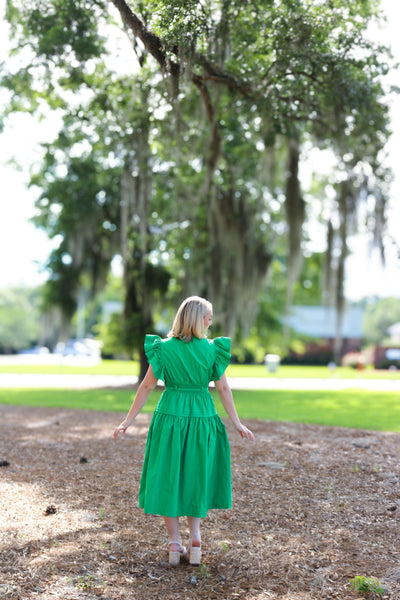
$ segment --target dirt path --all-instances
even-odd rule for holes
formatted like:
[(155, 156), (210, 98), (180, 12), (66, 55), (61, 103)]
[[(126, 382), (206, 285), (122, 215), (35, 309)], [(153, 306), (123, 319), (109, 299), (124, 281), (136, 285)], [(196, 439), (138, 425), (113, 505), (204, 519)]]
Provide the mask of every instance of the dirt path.
[[(400, 434), (255, 421), (249, 422), (257, 435), (256, 444), (243, 443), (227, 424), (231, 441), (234, 509), (227, 511), (211, 511), (203, 526), (203, 564), (199, 567), (183, 565), (174, 570), (168, 566), (164, 530), (159, 517), (144, 516), (136, 503), (149, 416), (141, 414), (130, 434), (115, 444), (110, 435), (122, 415), (112, 413), (0, 406), (0, 460), (10, 464), (0, 467), (0, 599), (76, 600), (102, 598), (112, 600), (236, 599), (259, 600), (354, 600), (365, 596), (352, 590), (348, 580), (356, 575), (378, 577), (384, 590), (383, 598), (400, 599)], [(188, 537), (182, 520), (183, 536)]]

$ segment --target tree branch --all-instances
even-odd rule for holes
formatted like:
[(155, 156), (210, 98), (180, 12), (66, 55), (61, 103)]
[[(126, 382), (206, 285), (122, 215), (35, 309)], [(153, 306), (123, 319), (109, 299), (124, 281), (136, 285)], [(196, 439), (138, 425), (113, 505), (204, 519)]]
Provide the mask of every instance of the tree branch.
[(134, 36), (141, 40), (147, 52), (152, 55), (159, 64), (163, 72), (168, 72), (175, 77), (179, 76), (179, 72), (180, 68), (178, 63), (173, 62), (169, 60), (160, 38), (146, 27), (144, 23), (141, 21), (124, 0), (111, 0), (120, 13), (122, 19), (126, 26), (133, 32)]
[[(137, 15), (133, 13), (125, 0), (111, 0), (120, 13), (123, 21), (136, 37), (141, 40), (147, 52), (153, 56), (160, 66), (163, 72), (169, 72), (175, 79), (179, 78), (181, 67), (179, 63), (169, 59), (162, 41), (159, 37), (147, 28)], [(199, 84), (201, 80), (212, 80), (217, 83), (227, 86), (230, 90), (235, 90), (245, 97), (250, 98), (255, 95), (251, 88), (243, 82), (238, 81), (229, 74), (218, 69), (202, 54), (196, 53), (195, 57), (197, 62), (205, 70), (205, 75), (192, 74), (192, 82), (202, 91)], [(178, 56), (178, 49), (175, 47), (171, 49), (171, 53)]]
[(218, 83), (226, 85), (230, 89), (238, 91), (242, 95), (248, 98), (255, 96), (254, 92), (251, 87), (250, 87), (243, 82), (238, 81), (229, 74), (218, 69), (208, 61), (204, 55), (196, 53), (196, 58), (198, 62), (204, 69), (207, 74), (204, 79), (212, 80)]

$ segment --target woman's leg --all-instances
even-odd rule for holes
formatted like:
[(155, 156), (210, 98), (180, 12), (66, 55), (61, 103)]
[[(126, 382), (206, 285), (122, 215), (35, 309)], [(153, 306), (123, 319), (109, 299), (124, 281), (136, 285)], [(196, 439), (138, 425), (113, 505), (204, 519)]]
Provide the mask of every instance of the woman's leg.
[(201, 545), (200, 527), (201, 519), (196, 517), (187, 517), (188, 524), (189, 528), (189, 533), (192, 547), (200, 547)]
[(201, 546), (200, 525), (201, 519), (194, 517), (187, 517), (190, 534), (189, 562), (193, 565), (199, 565), (201, 561)]
[(181, 548), (181, 541), (179, 529), (179, 521), (178, 517), (169, 517), (163, 516), (163, 518), (168, 534), (170, 542), (170, 550), (173, 551), (179, 552)]

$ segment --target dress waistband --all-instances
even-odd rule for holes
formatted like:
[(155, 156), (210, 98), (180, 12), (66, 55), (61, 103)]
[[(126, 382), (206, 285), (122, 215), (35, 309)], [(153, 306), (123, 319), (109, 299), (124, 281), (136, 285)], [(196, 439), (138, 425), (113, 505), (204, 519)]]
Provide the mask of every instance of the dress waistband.
[(208, 386), (204, 386), (196, 385), (184, 384), (186, 385), (170, 385), (166, 386), (166, 390), (183, 391), (193, 392), (196, 391), (208, 391)]

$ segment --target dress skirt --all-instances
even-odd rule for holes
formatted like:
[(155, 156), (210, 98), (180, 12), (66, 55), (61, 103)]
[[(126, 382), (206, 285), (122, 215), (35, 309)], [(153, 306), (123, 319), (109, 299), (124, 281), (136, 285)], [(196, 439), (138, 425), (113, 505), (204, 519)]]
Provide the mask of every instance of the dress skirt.
[(182, 516), (205, 517), (208, 509), (225, 509), (231, 507), (231, 486), (230, 449), (225, 426), (215, 409), (213, 401), (208, 389), (189, 389), (165, 388), (152, 419), (148, 435), (139, 494), (139, 506), (143, 508), (145, 513), (162, 515), (172, 517)]

